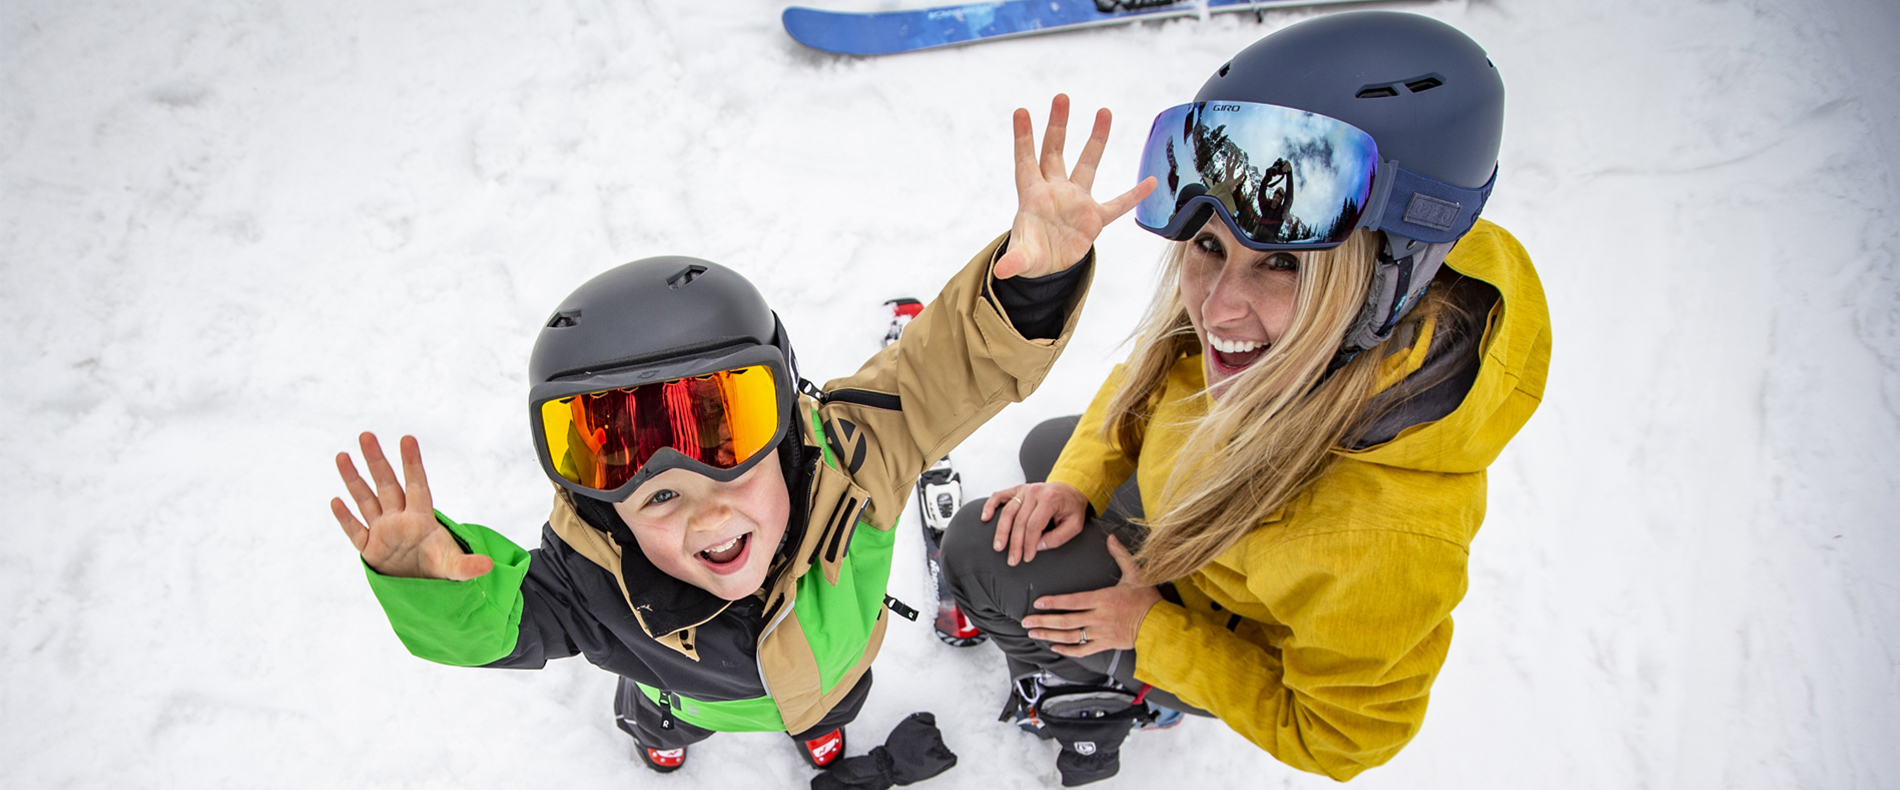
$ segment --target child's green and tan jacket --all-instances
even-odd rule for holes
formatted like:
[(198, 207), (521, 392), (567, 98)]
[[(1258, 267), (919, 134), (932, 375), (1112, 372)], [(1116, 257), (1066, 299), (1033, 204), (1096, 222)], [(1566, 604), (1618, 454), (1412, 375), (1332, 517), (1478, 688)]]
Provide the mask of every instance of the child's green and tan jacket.
[[(491, 529), (440, 519), (471, 551), (495, 558), (495, 571), (467, 582), (390, 578), (368, 571), (372, 586), (403, 643), (417, 656), (451, 665), (538, 668), (549, 659), (577, 655), (638, 683), (646, 694), (689, 723), (719, 731), (768, 730), (799, 732), (817, 723), (863, 676), (878, 652), (888, 617), (885, 602), (895, 524), (907, 508), (916, 477), (1009, 403), (1025, 399), (1045, 377), (1074, 329), (1090, 275), (1088, 258), (1055, 288), (1013, 281), (1000, 287), (989, 272), (1007, 237), (981, 251), (906, 328), (900, 341), (883, 349), (853, 375), (825, 383), (818, 398), (803, 395), (794, 411), (803, 439), (803, 461), (789, 478), (794, 514), (773, 570), (760, 594), (730, 603), (658, 572), (632, 543), (559, 492), (539, 549), (526, 552)], [(1033, 340), (1017, 330), (1027, 314), (1040, 314), (1054, 338)], [(1025, 306), (1024, 293), (1049, 299)]]

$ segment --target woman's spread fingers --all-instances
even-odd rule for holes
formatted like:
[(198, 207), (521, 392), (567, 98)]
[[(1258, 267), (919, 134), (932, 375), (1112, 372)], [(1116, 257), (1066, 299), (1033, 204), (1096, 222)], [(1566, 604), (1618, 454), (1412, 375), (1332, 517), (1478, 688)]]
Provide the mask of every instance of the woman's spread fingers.
[(1030, 638), (1054, 644), (1081, 645), (1087, 643), (1083, 640), (1094, 641), (1085, 635), (1086, 631), (1079, 629), (1038, 629), (1029, 629), (1026, 633)]
[[(1022, 509), (1027, 514), (1023, 517), (1029, 523), (1037, 525), (1047, 525), (1051, 515), (1048, 511), (1046, 499), (1037, 498), (1035, 504)], [(1023, 561), (1028, 562), (1033, 560), (1043, 541), (1044, 530), (1038, 529), (1034, 540), (1028, 541), (1024, 547)]]
[[(1007, 564), (1013, 567), (1021, 562), (1026, 523), (1024, 519), (1013, 517), (1013, 515), (1006, 515), (1011, 522), (1007, 553)], [(1014, 502), (1006, 507), (1006, 512), (1015, 508)]]
[(994, 520), (996, 532), (992, 548), (1000, 552), (1005, 550), (1009, 547), (1012, 536), (1011, 532), (1014, 525), (1014, 519), (1010, 518), (1007, 512), (1007, 502), (999, 508)]
[(1013, 542), (1010, 553), (1010, 565), (1026, 562), (1033, 555), (1031, 549), (1040, 538), (1043, 525), (1026, 516), (1023, 500), (1019, 499), (1007, 506), (1014, 522), (1013, 531)]
[(1110, 111), (1105, 107), (1097, 112), (1091, 135), (1084, 147), (1070, 180), (1085, 190), (1092, 190), (1093, 182), (1107, 141), (1111, 119)]
[(1034, 630), (1038, 629), (1075, 631), (1089, 625), (1088, 616), (1085, 612), (1058, 612), (1052, 613), (1034, 614), (1024, 617), (1021, 622), (1025, 628)]
[(1031, 603), (1036, 610), (1051, 611), (1082, 611), (1096, 608), (1097, 603), (1096, 596), (1097, 591), (1092, 590), (1084, 592), (1041, 596)]
[(1044, 533), (1039, 547), (1043, 550), (1053, 549), (1063, 545), (1080, 533), (1086, 520), (1079, 516), (1075, 516), (1056, 524), (1050, 529)]
[(412, 436), (404, 436), (400, 443), (400, 452), (403, 463), (405, 486), (405, 494), (409, 505), (419, 511), (433, 511), (432, 500), (419, 448), (419, 442)]
[(1108, 539), (1108, 548), (1121, 573), (1121, 585), (1139, 585), (1143, 584), (1139, 565), (1135, 561), (1132, 555), (1117, 537), (1111, 535)]
[(1050, 650), (1064, 656), (1075, 658), (1084, 657), (1107, 650), (1112, 649), (1096, 640), (1092, 640), (1087, 644), (1053, 644)]
[(1012, 489), (1005, 489), (993, 493), (986, 499), (980, 520), (987, 522), (994, 518), (1002, 505), (1007, 503), (1014, 494)]

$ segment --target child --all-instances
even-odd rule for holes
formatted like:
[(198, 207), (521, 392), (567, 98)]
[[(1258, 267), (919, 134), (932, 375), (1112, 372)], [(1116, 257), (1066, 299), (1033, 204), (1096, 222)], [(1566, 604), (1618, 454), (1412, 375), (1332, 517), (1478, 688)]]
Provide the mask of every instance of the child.
[(1056, 96), (1039, 162), (1026, 111), (1016, 110), (1014, 121), (1019, 209), (1010, 232), (977, 255), (908, 326), (902, 340), (878, 353), (855, 374), (817, 389), (799, 379), (786, 332), (757, 290), (729, 268), (686, 257), (651, 258), (619, 266), (582, 285), (549, 317), (531, 354), (529, 410), (537, 456), (558, 491), (539, 549), (525, 552), (498, 533), (435, 513), (416, 440), (401, 441), (402, 483), (368, 432), (360, 440), (374, 488), (342, 453), (336, 464), (363, 520), (337, 498), (332, 512), (366, 563), (369, 581), (403, 643), (417, 656), (452, 665), (533, 668), (576, 653), (621, 677), (615, 711), (648, 767), (666, 773), (683, 765), (686, 746), (719, 731), (787, 731), (810, 765), (826, 768), (844, 752), (843, 730), (864, 702), (886, 621), (885, 596), (895, 526), (917, 476), (1006, 404), (1026, 397), (1046, 374), (1074, 326), (1086, 288), (1093, 240), (1104, 226), (1146, 196), (1150, 181), (1102, 205), (1088, 194), (1111, 122), (1103, 109), (1072, 177), (1061, 162), (1068, 97)]

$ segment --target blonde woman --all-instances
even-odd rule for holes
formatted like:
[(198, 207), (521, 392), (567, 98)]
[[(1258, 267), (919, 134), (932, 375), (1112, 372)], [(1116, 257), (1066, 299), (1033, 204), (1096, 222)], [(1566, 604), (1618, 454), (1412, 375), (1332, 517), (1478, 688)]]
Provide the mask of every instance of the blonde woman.
[(1191, 103), (1163, 112), (1152, 129), (1141, 170), (1160, 184), (1135, 210), (1140, 225), (1175, 241), (1131, 358), (1114, 371), (1084, 415), (1041, 425), (1023, 445), (1026, 482), (959, 511), (943, 540), (944, 579), (965, 615), (1006, 653), (1012, 677), (1008, 717), (1063, 746), (1057, 762), (1066, 786), (1112, 777), (1129, 727), (1170, 725), (1183, 712), (1214, 717), (1290, 766), (1344, 780), (1392, 758), (1418, 731), (1452, 636), (1451, 612), (1467, 590), (1467, 550), (1485, 512), (1485, 469), (1536, 409), (1543, 389), (1551, 338), (1541, 286), (1525, 252), (1502, 228), (1476, 218), (1494, 181), (1502, 118), (1502, 81), (1480, 47), (1455, 29), (1420, 15), (1361, 11), (1308, 20), (1266, 37), (1221, 66)]

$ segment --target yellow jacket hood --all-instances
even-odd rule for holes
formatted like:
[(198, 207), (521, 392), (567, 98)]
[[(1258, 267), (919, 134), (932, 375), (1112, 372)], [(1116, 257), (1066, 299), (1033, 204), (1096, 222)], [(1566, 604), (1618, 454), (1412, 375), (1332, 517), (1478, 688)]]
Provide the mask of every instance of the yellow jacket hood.
[[(1389, 441), (1360, 450), (1340, 450), (1344, 456), (1367, 463), (1431, 472), (1468, 473), (1486, 469), (1527, 421), (1542, 399), (1551, 348), (1551, 333), (1544, 293), (1526, 252), (1506, 230), (1481, 219), (1448, 255), (1444, 266), (1464, 276), (1484, 282), (1496, 290), (1498, 298), (1481, 324), (1485, 331), (1480, 343), (1483, 353), (1477, 377), (1457, 408), (1444, 417), (1407, 427)], [(1419, 371), (1425, 364), (1432, 328), (1429, 324), (1415, 343), (1383, 361), (1381, 384), (1388, 387)]]

